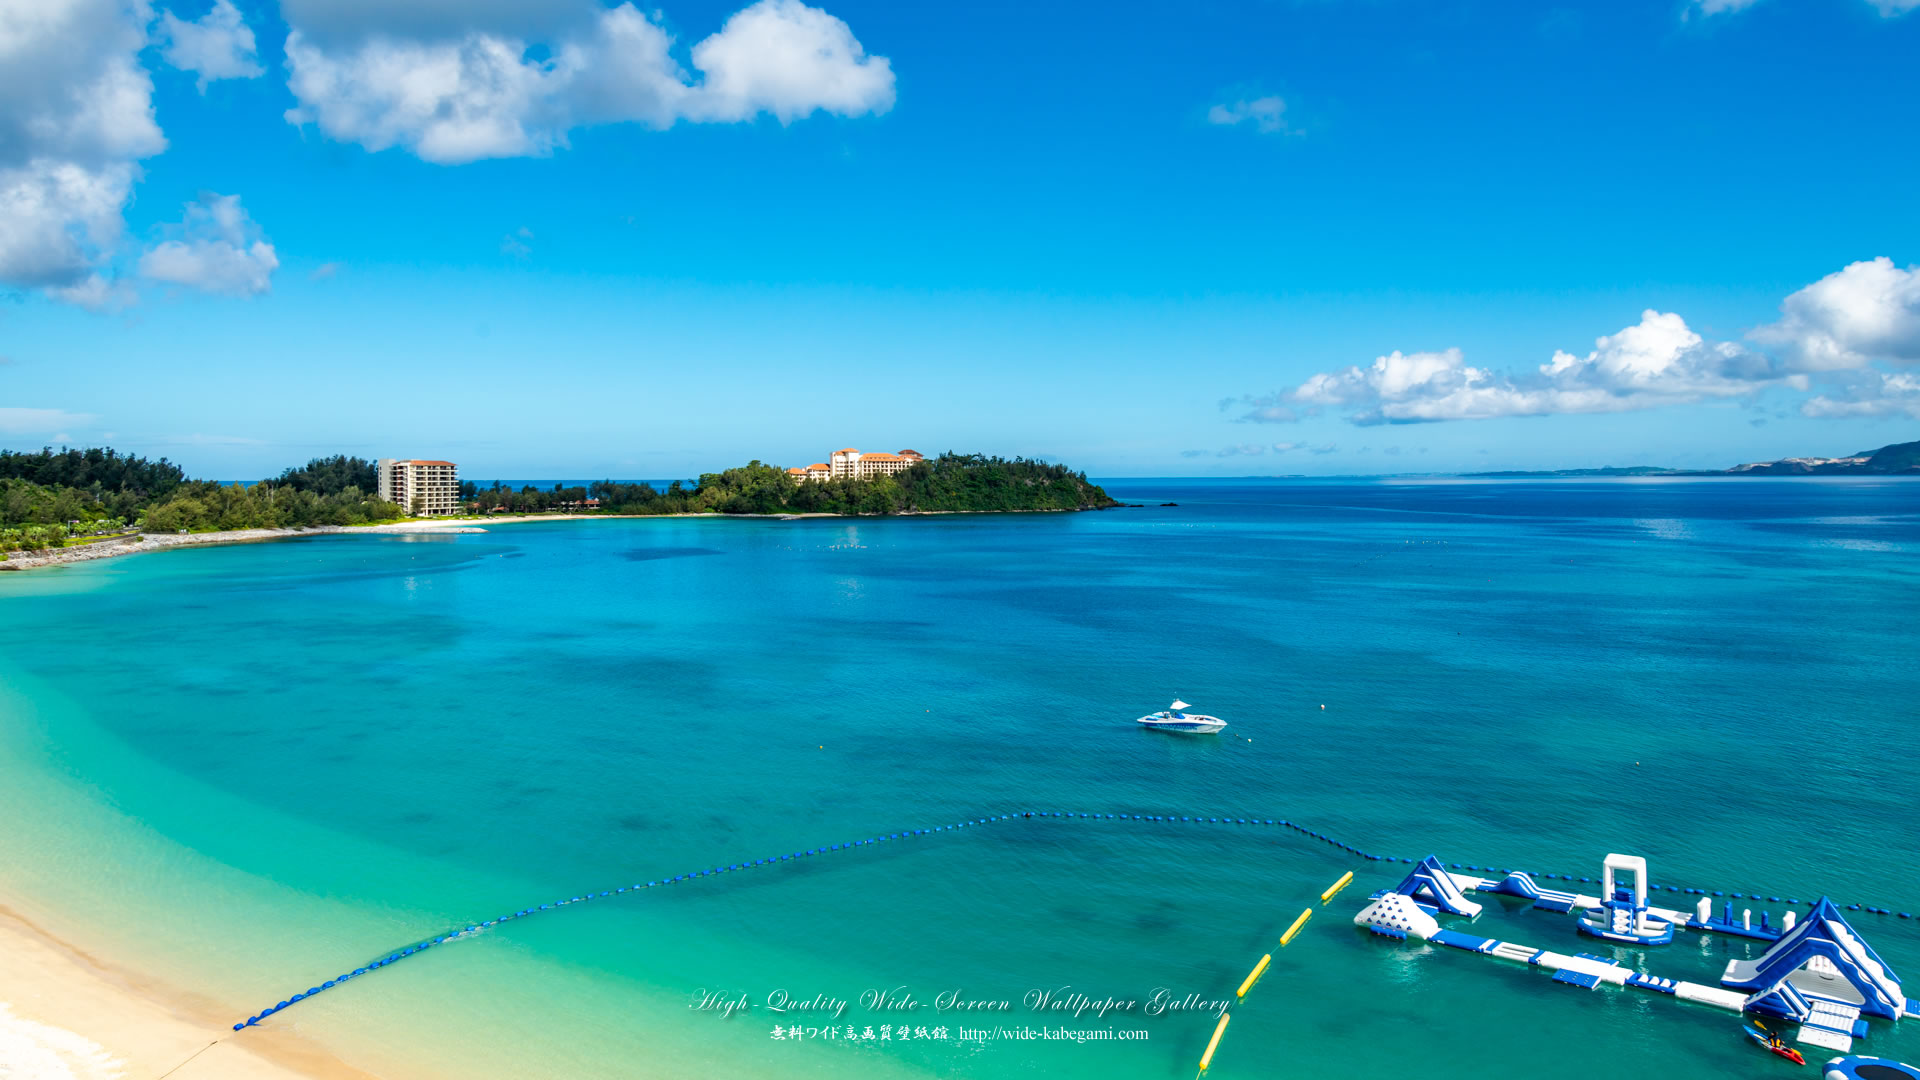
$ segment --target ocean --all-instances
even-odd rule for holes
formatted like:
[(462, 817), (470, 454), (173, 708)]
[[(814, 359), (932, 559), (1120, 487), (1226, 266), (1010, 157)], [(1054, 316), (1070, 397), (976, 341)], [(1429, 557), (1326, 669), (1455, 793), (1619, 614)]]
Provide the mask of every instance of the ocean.
[[(383, 1075), (466, 1077), (1192, 1077), (1217, 1010), (1263, 953), (1274, 963), (1233, 1014), (1209, 1075), (1471, 1078), (1496, 1070), (1610, 1067), (1680, 1076), (1768, 1076), (1788, 1067), (1746, 1043), (1732, 1014), (1636, 990), (1557, 985), (1543, 971), (1363, 933), (1350, 916), (1405, 872), (1249, 819), (1290, 819), (1372, 852), (1597, 877), (1607, 852), (1645, 855), (1655, 882), (1919, 911), (1920, 484), (1908, 480), (1597, 480), (1588, 482), (1104, 480), (1131, 508), (1097, 513), (793, 520), (646, 519), (509, 524), (476, 534), (343, 536), (177, 550), (0, 577), (0, 898), (71, 942), (244, 1018), (409, 943), (543, 903), (854, 840), (1012, 816), (558, 907), (427, 950), (267, 1018)], [(1708, 983), (1759, 943), (1685, 932), (1670, 946), (1617, 950), (1577, 937), (1569, 918), (1494, 899), (1472, 932), (1558, 951), (1607, 953), (1650, 973)], [(1861, 912), (1848, 917), (1896, 971), (1920, 972), (1920, 921)], [(1212, 738), (1148, 732), (1130, 721), (1179, 697), (1231, 724)], [(1920, 1027), (1876, 1022), (1859, 1051), (1920, 1060)], [(1022, 817), (1028, 810), (1234, 818), (1232, 824)], [(1029, 994), (1120, 1002), (1104, 1015), (1029, 1011)], [(1307, 907), (1317, 914), (1284, 950), (1276, 936)], [(1348, 869), (1356, 883), (1324, 907), (1317, 895)]]

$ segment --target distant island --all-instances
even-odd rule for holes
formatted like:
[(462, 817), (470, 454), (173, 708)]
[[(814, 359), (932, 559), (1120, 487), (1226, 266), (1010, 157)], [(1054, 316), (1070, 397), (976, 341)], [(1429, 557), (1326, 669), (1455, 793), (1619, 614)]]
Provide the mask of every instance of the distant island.
[(1887, 445), (1877, 450), (1862, 451), (1842, 457), (1798, 457), (1737, 465), (1725, 470), (1685, 470), (1646, 466), (1530, 471), (1512, 470), (1463, 474), (1478, 478), (1669, 476), (1674, 477), (1851, 475), (1920, 475), (1920, 441)]

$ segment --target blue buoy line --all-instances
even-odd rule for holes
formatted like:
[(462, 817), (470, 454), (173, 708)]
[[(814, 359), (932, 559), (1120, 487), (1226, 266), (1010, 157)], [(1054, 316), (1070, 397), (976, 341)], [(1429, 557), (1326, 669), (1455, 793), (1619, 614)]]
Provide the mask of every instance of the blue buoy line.
[[(904, 830), (731, 864), (724, 864), (664, 878), (592, 892), (531, 906), (409, 944), (284, 999), (231, 1027), (236, 1032), (314, 996), (438, 946), (465, 938), (508, 922), (569, 906), (633, 892), (880, 844), (1021, 818), (1072, 818), (1144, 822), (1276, 826), (1286, 828), (1369, 861), (1412, 864), (1418, 859), (1373, 853), (1285, 819), (1130, 814), (1056, 811), (1025, 811), (1019, 814), (1000, 814), (933, 827)], [(1648, 885), (1650, 890), (1757, 900), (1798, 905), (1800, 901), (1753, 893), (1725, 892), (1667, 885)], [(1516, 870), (1449, 862), (1448, 868), (1504, 875)], [(1888, 908), (1853, 904), (1847, 909), (1912, 919), (1911, 912), (1892, 912)], [(1533, 871), (1531, 878), (1587, 882), (1590, 878)]]

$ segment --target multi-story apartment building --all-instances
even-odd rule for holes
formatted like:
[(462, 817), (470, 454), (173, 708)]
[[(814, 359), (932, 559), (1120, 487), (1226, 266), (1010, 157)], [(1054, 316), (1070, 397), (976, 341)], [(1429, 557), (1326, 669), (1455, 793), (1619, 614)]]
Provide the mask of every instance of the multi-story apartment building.
[(378, 459), (379, 496), (399, 504), (408, 513), (423, 516), (449, 515), (460, 511), (457, 467), (449, 461)]

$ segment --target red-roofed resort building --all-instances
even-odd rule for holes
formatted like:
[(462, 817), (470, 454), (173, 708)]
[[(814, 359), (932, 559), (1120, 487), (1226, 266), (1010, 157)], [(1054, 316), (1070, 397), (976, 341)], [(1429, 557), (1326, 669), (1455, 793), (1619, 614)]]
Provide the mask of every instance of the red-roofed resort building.
[(880, 452), (862, 452), (853, 448), (846, 448), (832, 453), (829, 463), (821, 463), (786, 469), (787, 473), (797, 480), (823, 480), (840, 478), (867, 479), (902, 472), (923, 460), (923, 456), (915, 450), (903, 450), (896, 454)]

